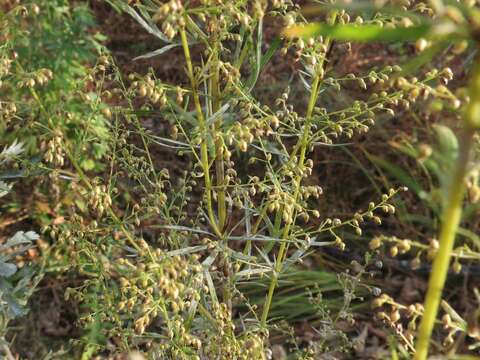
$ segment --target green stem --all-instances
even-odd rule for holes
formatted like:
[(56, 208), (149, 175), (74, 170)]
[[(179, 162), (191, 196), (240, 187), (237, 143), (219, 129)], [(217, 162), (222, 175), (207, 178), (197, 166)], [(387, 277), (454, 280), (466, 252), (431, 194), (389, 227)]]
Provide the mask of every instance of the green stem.
[[(218, 226), (220, 231), (223, 230), (226, 223), (226, 206), (225, 183), (223, 148), (223, 141), (221, 136), (215, 135), (215, 150), (216, 153), (215, 162), (217, 193)], [(215, 50), (215, 57), (211, 81), (212, 107), (212, 113), (215, 113), (221, 109), (221, 101), (219, 79), (219, 59), (217, 50)], [(216, 135), (220, 132), (222, 124), (222, 118), (220, 115), (215, 122), (214, 129)]]
[(207, 130), (207, 125), (203, 113), (198, 92), (197, 82), (194, 74), (192, 62), (185, 29), (183, 27), (180, 31), (182, 45), (187, 66), (188, 74), (192, 89), (192, 93), (197, 114), (199, 125), (203, 138), (200, 145), (201, 157), (201, 163), (204, 174), (205, 188), (208, 215), (212, 228), (217, 236), (222, 237), (221, 231), (219, 229), (214, 215), (212, 203), (212, 184), (209, 171), (208, 147)]
[(246, 57), (250, 48), (250, 44), (247, 39), (247, 41), (242, 49), (242, 50), (239, 57), (235, 63), (235, 67), (239, 70), (245, 60)]
[[(304, 163), (308, 146), (308, 136), (310, 132), (312, 115), (318, 96), (318, 91), (323, 72), (319, 72), (315, 77), (313, 81), (306, 116), (306, 121), (301, 139), (299, 140), (300, 148), (300, 158), (298, 164), (299, 169), (303, 168)], [(261, 326), (265, 327), (273, 297), (274, 292), (283, 263), (283, 259), (286, 252), (287, 242), (281, 242), (275, 263), (275, 265), (266, 300), (263, 310), (261, 320)], [(300, 192), (301, 182), (303, 176), (300, 172), (295, 179), (295, 185), (294, 200), (297, 201)], [(282, 239), (286, 239), (289, 233), (291, 224), (287, 223), (284, 228)], [(321, 69), (323, 64), (319, 64)]]
[[(282, 211), (278, 211), (275, 216), (273, 229), (272, 230), (271, 235), (273, 238), (277, 238), (280, 234), (280, 228), (282, 220)], [(273, 246), (274, 244), (274, 240), (267, 245), (267, 246), (265, 250), (267, 252), (269, 252)]]
[(459, 140), (460, 146), (455, 168), (448, 191), (447, 200), (442, 215), (441, 229), (439, 239), (439, 249), (434, 260), (429, 281), (424, 307), (424, 314), (419, 329), (416, 347), (415, 360), (424, 360), (428, 357), (429, 342), (436, 318), (444, 285), (448, 271), (456, 234), (461, 219), (463, 198), (465, 191), (465, 180), (467, 173), (469, 160), (475, 132), (480, 122), (480, 63), (477, 57), (474, 67), (471, 84), (469, 89), (470, 101), (464, 116), (464, 128)]
[[(221, 116), (218, 117), (213, 125), (213, 130), (215, 141), (215, 168), (217, 195), (218, 227), (220, 231), (224, 231), (227, 217), (226, 202), (224, 162), (223, 149), (223, 140), (220, 135), (223, 120)], [(219, 75), (220, 67), (218, 50), (218, 46), (215, 46), (213, 56), (212, 73), (210, 83), (210, 88), (212, 103), (212, 114), (216, 113), (222, 107), (221, 100), (220, 84)], [(223, 271), (227, 280), (223, 287), (223, 298), (229, 309), (232, 309), (231, 290), (233, 280), (231, 276), (231, 266), (229, 258), (228, 255), (224, 257)], [(223, 246), (228, 247), (227, 239), (223, 239)]]

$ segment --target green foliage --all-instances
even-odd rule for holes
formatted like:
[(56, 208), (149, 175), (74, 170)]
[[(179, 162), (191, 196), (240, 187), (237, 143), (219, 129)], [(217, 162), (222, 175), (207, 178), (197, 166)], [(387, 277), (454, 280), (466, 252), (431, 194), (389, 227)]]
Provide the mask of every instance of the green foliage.
[(28, 152), (33, 155), (38, 155), (39, 147), (44, 152), (49, 148), (45, 157), (51, 162), (64, 162), (65, 151), (55, 149), (60, 142), (67, 142), (67, 152), (78, 148), (82, 148), (78, 162), (86, 171), (102, 165), (94, 162), (104, 155), (107, 147), (108, 131), (105, 116), (101, 111), (106, 105), (97, 97), (95, 88), (98, 84), (93, 83), (92, 72), (88, 65), (97, 62), (97, 54), (103, 51), (100, 42), (104, 37), (87, 34), (87, 29), (93, 25), (93, 18), (85, 4), (70, 5), (68, 0), (26, 2), (12, 10), (5, 36), (9, 39), (4, 46), (5, 53), (15, 54), (15, 60), (11, 67), (11, 72), (4, 80), (3, 92), (17, 105), (16, 114), (24, 121), (14, 124), (6, 118), (0, 126), (0, 135), (7, 139), (21, 138)]
[[(2, 95), (0, 103), (0, 136), (4, 147), (0, 155), (0, 194), (2, 198), (2, 218), (8, 223), (8, 216), (14, 216), (14, 223), (23, 221), (21, 214), (14, 214), (19, 204), (25, 203), (29, 196), (39, 195), (43, 192), (52, 196), (48, 201), (56, 201), (65, 189), (52, 175), (65, 163), (64, 158), (71, 149), (83, 149), (76, 152), (78, 161), (84, 169), (102, 168), (101, 163), (94, 163), (106, 153), (108, 134), (105, 117), (100, 110), (105, 106), (96, 96), (93, 89), (94, 101), (88, 101), (86, 87), (91, 85), (90, 79), (92, 72), (87, 62), (96, 62), (101, 46), (97, 39), (85, 31), (94, 23), (86, 5), (71, 6), (69, 1), (31, 1), (20, 4), (0, 3), (0, 84)], [(25, 264), (30, 256), (38, 253), (36, 240), (40, 237), (33, 231), (16, 231), (14, 236), (6, 239), (2, 236), (0, 268), (1, 327), (2, 347), (9, 357), (8, 345), (4, 339), (10, 320), (24, 316), (28, 310), (27, 303), (43, 274), (40, 264)], [(20, 211), (29, 210), (29, 215), (37, 228), (52, 215), (21, 208)], [(37, 175), (48, 175), (39, 181)]]

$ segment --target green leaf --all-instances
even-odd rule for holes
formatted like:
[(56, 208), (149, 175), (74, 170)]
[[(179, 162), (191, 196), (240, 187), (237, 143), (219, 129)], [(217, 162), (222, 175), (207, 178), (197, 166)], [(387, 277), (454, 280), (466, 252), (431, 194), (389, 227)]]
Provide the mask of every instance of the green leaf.
[(264, 69), (263, 68), (269, 61), (277, 50), (281, 47), (282, 43), (282, 39), (280, 37), (276, 37), (269, 45), (269, 48), (261, 58), (260, 63), (260, 69)]
[(433, 128), (435, 132), (436, 140), (438, 145), (438, 149), (442, 154), (444, 156), (448, 158), (448, 160), (454, 160), (458, 152), (458, 148), (459, 146), (457, 138), (453, 131), (449, 127), (442, 125), (434, 125)]
[[(474, 232), (469, 230), (465, 228), (460, 227), (456, 230), (458, 234), (463, 236), (470, 240), (475, 246), (478, 249), (480, 249), (480, 237)], [(464, 218), (465, 220), (465, 216), (461, 216)]]
[(268, 50), (263, 54), (261, 53), (262, 39), (263, 38), (262, 25), (263, 23), (261, 19), (259, 23), (257, 42), (256, 45), (255, 57), (254, 70), (251, 75), (247, 81), (247, 86), (251, 91), (255, 85), (261, 72), (265, 66), (270, 60), (277, 50), (281, 47), (282, 41), (280, 37), (276, 37), (269, 45)]
[(9, 263), (4, 262), (0, 262), (0, 276), (7, 278), (13, 275), (17, 270), (17, 269), (16, 265)]
[(133, 60), (136, 61), (136, 60), (145, 59), (153, 57), (158, 56), (176, 47), (181, 46), (181, 44), (179, 43), (174, 43), (165, 46), (159, 49), (152, 51), (140, 56), (134, 58)]
[[(123, 11), (127, 13), (132, 17), (148, 32), (152, 35), (167, 43), (170, 43), (170, 41), (158, 28), (153, 21), (149, 16), (144, 10), (140, 8), (138, 13), (133, 7), (120, 1), (112, 0), (114, 1), (107, 1), (111, 4), (115, 5)], [(139, 13), (140, 12), (144, 17), (142, 17)]]
[(321, 35), (330, 37), (335, 40), (364, 42), (379, 41), (393, 42), (398, 41), (411, 41), (426, 36), (431, 26), (427, 24), (421, 24), (416, 26), (396, 28), (387, 28), (371, 24), (357, 24), (331, 25), (323, 23), (313, 23), (303, 26), (296, 26), (290, 27), (284, 30), (284, 34), (288, 37), (298, 37), (307, 38)]
[(261, 48), (263, 36), (263, 21), (261, 18), (258, 24), (257, 41), (255, 51), (255, 56), (251, 58), (255, 59), (254, 60), (253, 65), (253, 71), (247, 82), (249, 90), (250, 91), (252, 90), (257, 80), (260, 73), (261, 53)]

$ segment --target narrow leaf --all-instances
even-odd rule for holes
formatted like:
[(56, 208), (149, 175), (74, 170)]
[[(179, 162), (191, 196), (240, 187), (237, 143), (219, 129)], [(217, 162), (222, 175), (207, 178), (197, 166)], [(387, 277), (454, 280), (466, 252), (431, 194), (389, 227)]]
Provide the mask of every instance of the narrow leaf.
[(124, 3), (115, 1), (114, 3), (124, 11), (128, 13), (131, 16), (147, 31), (151, 34), (155, 36), (165, 42), (170, 42), (168, 38), (161, 32), (159, 30), (157, 27), (150, 23), (146, 20), (139, 14), (135, 10), (135, 9), (128, 5)]
[(371, 24), (364, 24), (360, 25), (356, 24), (331, 25), (322, 23), (313, 23), (302, 26), (293, 26), (284, 30), (284, 34), (288, 37), (297, 37), (308, 38), (321, 35), (330, 37), (335, 40), (346, 41), (356, 41), (360, 42), (383, 41), (392, 42), (399, 41), (411, 41), (425, 36), (431, 27), (427, 24), (421, 24), (416, 26), (393, 28), (387, 28)]
[(136, 60), (145, 59), (160, 55), (172, 49), (181, 45), (182, 44), (176, 43), (172, 44), (170, 44), (165, 46), (161, 48), (145, 54), (134, 58), (133, 60), (136, 61)]
[(229, 109), (230, 105), (229, 103), (226, 103), (216, 112), (210, 116), (207, 120), (207, 125), (211, 125)]

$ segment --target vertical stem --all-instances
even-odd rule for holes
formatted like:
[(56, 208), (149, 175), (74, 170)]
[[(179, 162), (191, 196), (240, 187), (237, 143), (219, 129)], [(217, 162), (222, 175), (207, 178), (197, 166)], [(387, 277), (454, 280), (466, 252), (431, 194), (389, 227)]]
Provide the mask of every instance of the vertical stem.
[[(275, 216), (273, 229), (272, 230), (270, 234), (271, 237), (276, 238), (280, 235), (280, 228), (282, 220), (282, 211), (280, 210), (281, 211), (277, 211)], [(272, 240), (265, 245), (264, 249), (265, 253), (269, 253), (275, 245), (275, 241), (273, 240)]]
[[(223, 118), (219, 115), (213, 125), (213, 129), (215, 148), (215, 165), (216, 185), (217, 199), (218, 225), (219, 231), (223, 231), (226, 224), (227, 213), (226, 208), (225, 179), (223, 149), (223, 140), (220, 135)], [(214, 49), (210, 82), (210, 89), (213, 114), (220, 110), (221, 106), (221, 99), (219, 75), (220, 65), (219, 60), (218, 46), (215, 46)], [(223, 299), (230, 310), (232, 308), (231, 293), (230, 289), (232, 285), (231, 268), (229, 254), (224, 254), (223, 263), (223, 269), (225, 277), (228, 280), (223, 285)], [(223, 239), (224, 245), (227, 248), (227, 239)]]
[[(321, 74), (319, 72), (315, 77), (312, 85), (311, 92), (306, 115), (306, 121), (300, 142), (301, 146), (300, 151), (299, 168), (302, 168), (305, 160), (307, 147), (308, 147), (308, 135), (310, 131), (311, 123), (311, 118), (316, 101), (317, 100), (318, 90), (321, 78)], [(276, 287), (283, 262), (283, 258), (285, 254), (287, 242), (281, 242), (275, 263), (275, 265), (266, 300), (263, 310), (261, 320), (261, 326), (264, 327), (266, 322), (273, 297), (274, 291)], [(295, 186), (294, 199), (297, 200), (299, 195), (302, 176), (301, 172), (295, 179)], [(288, 236), (291, 224), (287, 223), (284, 228), (282, 239), (286, 239)]]
[[(220, 115), (215, 122), (214, 126), (215, 138), (215, 149), (216, 153), (215, 162), (217, 193), (218, 226), (220, 231), (222, 231), (226, 222), (226, 209), (225, 186), (224, 161), (223, 152), (223, 141), (221, 136), (217, 136), (221, 129), (222, 123), (222, 118)], [(221, 106), (221, 101), (219, 81), (219, 61), (217, 49), (216, 50), (211, 81), (212, 105), (212, 112), (214, 113), (220, 110)]]
[(447, 200), (442, 215), (442, 221), (439, 239), (440, 246), (433, 263), (424, 306), (424, 314), (419, 329), (416, 347), (415, 360), (424, 360), (428, 357), (429, 342), (436, 318), (441, 297), (449, 266), (456, 233), (461, 219), (462, 205), (465, 189), (465, 181), (474, 135), (480, 123), (480, 64), (478, 57), (475, 62), (469, 91), (470, 101), (464, 116), (464, 128), (461, 135), (459, 153), (448, 191)]
[[(304, 163), (308, 146), (308, 138), (310, 131), (313, 111), (318, 98), (320, 84), (324, 75), (324, 69), (325, 57), (323, 57), (317, 66), (317, 70), (311, 86), (311, 91), (305, 118), (306, 120), (302, 135), (295, 147), (292, 153), (292, 157), (300, 147), (300, 157), (297, 166), (300, 171), (296, 177), (294, 183), (295, 188), (294, 195), (294, 201), (297, 202), (299, 195), (301, 186), (301, 182), (303, 175), (301, 171), (304, 167)], [(282, 267), (287, 248), (287, 241), (281, 243), (277, 256), (273, 273), (262, 314), (261, 321), (261, 326), (265, 327), (272, 301), (274, 293)], [(289, 223), (285, 225), (282, 235), (282, 239), (286, 240), (289, 234), (291, 224)], [(334, 23), (338, 14), (334, 11), (328, 21), (331, 25)], [(327, 53), (330, 46), (330, 40), (328, 37), (325, 41), (326, 43)]]
[(214, 215), (212, 203), (212, 185), (210, 177), (209, 168), (208, 150), (207, 127), (199, 97), (197, 82), (195, 78), (191, 57), (186, 34), (185, 29), (181, 27), (180, 32), (182, 45), (187, 66), (188, 74), (192, 88), (192, 92), (201, 134), (203, 138), (200, 145), (201, 155), (201, 164), (204, 172), (205, 190), (206, 195), (208, 216), (212, 227), (217, 236), (222, 237), (221, 231), (219, 229)]

